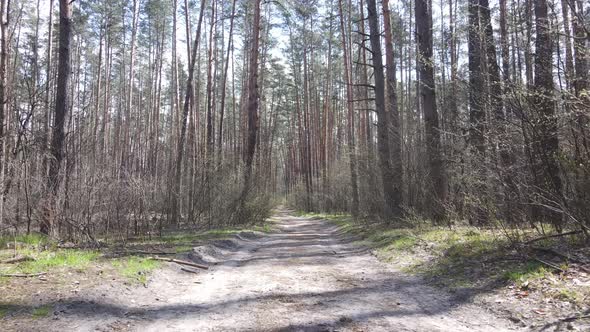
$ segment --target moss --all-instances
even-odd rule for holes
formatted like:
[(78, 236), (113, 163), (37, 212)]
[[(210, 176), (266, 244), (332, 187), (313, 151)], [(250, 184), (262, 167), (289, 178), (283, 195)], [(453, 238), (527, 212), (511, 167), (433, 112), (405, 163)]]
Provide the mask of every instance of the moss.
[(52, 307), (48, 305), (43, 305), (45, 306), (36, 307), (38, 308), (33, 309), (32, 313), (31, 313), (34, 318), (41, 318), (49, 316)]

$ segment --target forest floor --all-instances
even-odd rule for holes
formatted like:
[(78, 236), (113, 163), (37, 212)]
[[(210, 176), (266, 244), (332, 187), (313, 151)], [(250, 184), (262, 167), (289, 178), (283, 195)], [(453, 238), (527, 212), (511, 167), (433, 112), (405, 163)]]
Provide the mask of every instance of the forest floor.
[[(64, 273), (61, 278), (49, 276), (45, 279), (10, 280), (0, 285), (0, 330), (5, 331), (341, 331), (493, 331), (524, 330), (522, 321), (513, 319), (511, 311), (497, 310), (497, 303), (451, 293), (432, 286), (426, 279), (403, 272), (394, 264), (383, 262), (373, 255), (370, 248), (359, 244), (359, 239), (349, 235), (344, 227), (324, 219), (294, 216), (292, 211), (280, 210), (272, 217), (275, 222), (274, 231), (268, 233), (245, 231), (195, 247), (179, 255), (183, 259), (210, 265), (210, 269), (192, 273), (183, 272), (178, 264), (166, 263), (150, 272), (141, 272), (129, 267), (126, 274), (138, 276), (139, 283), (123, 282), (111, 268), (91, 263), (78, 271)], [(553, 323), (538, 325), (533, 330), (554, 331), (575, 329), (581, 326), (559, 320)], [(480, 291), (489, 299), (493, 290), (487, 289)], [(13, 293), (27, 293), (25, 297), (18, 297)], [(13, 296), (8, 302), (4, 294)], [(129, 261), (125, 266), (134, 266)]]

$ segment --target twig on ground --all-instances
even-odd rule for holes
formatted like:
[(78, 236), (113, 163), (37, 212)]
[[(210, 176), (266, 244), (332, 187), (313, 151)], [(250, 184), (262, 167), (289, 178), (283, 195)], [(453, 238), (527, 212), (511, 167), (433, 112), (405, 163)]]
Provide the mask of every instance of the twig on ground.
[(6, 264), (10, 264), (22, 262), (28, 261), (32, 261), (36, 260), (32, 257), (28, 256), (19, 256), (17, 257), (3, 261), (0, 263)]
[(117, 253), (122, 254), (149, 255), (174, 255), (177, 253), (175, 252), (170, 252), (156, 251), (158, 252), (150, 251), (144, 251), (138, 250), (140, 251), (121, 251)]
[(166, 258), (160, 257), (154, 256), (156, 257), (148, 257), (148, 259), (171, 262), (176, 263), (181, 265), (185, 265), (194, 267), (207, 270), (210, 267), (203, 265), (194, 263), (180, 260), (170, 258)]
[(582, 233), (582, 230), (575, 230), (577, 231), (572, 231), (564, 233), (557, 234), (545, 236), (533, 239), (526, 242), (523, 243), (525, 244), (529, 244), (543, 240), (553, 238), (566, 236), (578, 234)]
[(573, 316), (561, 319), (561, 321), (566, 322), (570, 322), (581, 319), (586, 319), (590, 318), (590, 313), (589, 315), (575, 316)]
[(0, 277), (11, 277), (24, 278), (37, 277), (42, 276), (47, 274), (47, 272), (39, 272), (41, 273), (29, 274), (0, 274)]
[(559, 252), (556, 250), (549, 248), (535, 247), (531, 247), (531, 249), (542, 252), (548, 253), (562, 258), (566, 260), (566, 261), (570, 261), (579, 264), (576, 266), (582, 270), (588, 273), (590, 273), (590, 269), (589, 269), (582, 265), (588, 263), (586, 262), (578, 259), (574, 257), (569, 256), (569, 255)]
[(536, 257), (533, 257), (533, 259), (545, 265), (563, 273), (566, 271), (556, 265), (552, 263), (542, 260)]

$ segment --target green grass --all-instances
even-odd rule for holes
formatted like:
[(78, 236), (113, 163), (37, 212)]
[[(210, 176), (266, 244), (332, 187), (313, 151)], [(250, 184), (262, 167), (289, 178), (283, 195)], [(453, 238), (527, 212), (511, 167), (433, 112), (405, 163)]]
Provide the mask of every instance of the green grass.
[(54, 250), (40, 251), (29, 249), (19, 250), (19, 255), (29, 256), (34, 258), (34, 261), (30, 261), (22, 262), (10, 267), (5, 271), (8, 273), (31, 273), (47, 272), (59, 268), (69, 268), (77, 270), (83, 270), (92, 262), (98, 259), (99, 255), (98, 251), (76, 250), (69, 249), (65, 250)]
[(29, 246), (36, 246), (43, 245), (49, 243), (49, 241), (47, 237), (43, 235), (34, 233), (34, 234), (23, 235), (19, 235), (15, 237), (9, 236), (4, 236), (0, 237), (0, 249), (5, 249), (10, 243), (14, 243), (15, 241), (20, 244), (25, 244)]
[[(139, 256), (133, 256), (117, 259), (102, 259), (99, 251), (71, 249), (58, 249), (54, 246), (49, 246), (49, 250), (41, 250), (41, 245), (51, 244), (47, 238), (38, 234), (16, 236), (16, 242), (23, 244), (16, 249), (17, 255), (33, 257), (35, 260), (0, 266), (0, 273), (8, 273), (31, 274), (43, 272), (51, 273), (58, 269), (83, 271), (93, 262), (100, 260), (102, 263), (113, 266), (118, 273), (132, 281), (145, 284), (149, 273), (161, 266), (160, 262), (143, 258)], [(174, 252), (179, 253), (190, 251), (196, 245), (213, 240), (227, 238), (245, 231), (269, 232), (273, 231), (273, 221), (269, 219), (264, 223), (243, 228), (235, 228), (217, 229), (196, 233), (185, 233), (171, 234), (150, 240), (140, 241), (139, 245), (161, 245)], [(14, 237), (0, 237), (0, 260), (11, 258), (15, 252), (11, 249), (5, 250), (7, 243), (14, 242)], [(10, 279), (2, 277), (0, 282), (4, 282)], [(0, 316), (4, 312), (0, 308)]]
[(52, 307), (48, 305), (43, 305), (45, 306), (36, 307), (38, 308), (33, 309), (32, 313), (31, 313), (34, 318), (41, 318), (49, 316)]
[(0, 319), (4, 318), (9, 312), (10, 310), (8, 306), (2, 305), (0, 303)]
[[(506, 234), (498, 230), (458, 226), (452, 229), (430, 226), (423, 222), (417, 222), (414, 228), (404, 227), (396, 228), (391, 225), (358, 220), (346, 215), (308, 214), (304, 216), (324, 218), (339, 226), (341, 231), (362, 238), (357, 243), (373, 249), (379, 259), (394, 263), (404, 272), (424, 276), (439, 286), (450, 289), (492, 289), (503, 285), (514, 284), (520, 287), (534, 288), (543, 292), (544, 296), (580, 304), (590, 295), (587, 289), (574, 286), (554, 274), (553, 270), (534, 260), (521, 260), (516, 252), (511, 249), (511, 238)], [(521, 239), (533, 238), (539, 235), (532, 230), (520, 230)], [(541, 241), (537, 244), (549, 247), (556, 245), (556, 240)]]
[(530, 262), (522, 266), (515, 267), (514, 269), (506, 271), (504, 275), (505, 279), (520, 285), (530, 281), (545, 278), (552, 271), (547, 270), (543, 265), (537, 262)]
[(133, 256), (121, 259), (113, 260), (112, 264), (121, 275), (127, 278), (131, 281), (143, 284), (146, 284), (148, 274), (161, 266), (161, 263), (158, 261)]
[[(419, 274), (440, 281), (441, 285), (453, 288), (474, 286), (477, 282), (514, 278), (518, 278), (524, 262), (513, 262), (509, 264), (494, 262), (491, 267), (486, 268), (482, 267), (482, 262), (489, 261), (495, 261), (505, 255), (509, 242), (507, 238), (498, 232), (490, 230), (484, 230), (465, 226), (452, 229), (440, 227), (429, 226), (421, 221), (415, 228), (403, 227), (397, 228), (391, 225), (380, 223), (371, 223), (364, 221), (357, 221), (346, 215), (309, 214), (305, 216), (313, 216), (327, 219), (339, 226), (342, 231), (348, 234), (362, 237), (359, 244), (372, 248), (379, 259), (389, 262), (395, 262), (403, 271), (413, 274)], [(522, 279), (526, 281), (527, 275), (522, 275)]]

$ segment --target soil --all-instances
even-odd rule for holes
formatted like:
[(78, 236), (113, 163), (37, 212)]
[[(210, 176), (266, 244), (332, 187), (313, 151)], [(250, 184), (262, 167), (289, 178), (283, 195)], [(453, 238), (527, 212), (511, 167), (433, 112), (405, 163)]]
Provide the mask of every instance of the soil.
[[(209, 264), (211, 269), (190, 273), (182, 271), (178, 265), (169, 263), (154, 273), (145, 287), (126, 285), (120, 281), (106, 278), (104, 282), (55, 299), (46, 299), (45, 303), (51, 307), (49, 316), (34, 319), (17, 311), (0, 320), (0, 330), (5, 331), (297, 331), (493, 331), (524, 330), (521, 322), (508, 319), (510, 315), (500, 315), (481, 305), (474, 304), (467, 298), (446, 293), (427, 284), (424, 280), (399, 272), (392, 265), (380, 262), (367, 249), (354, 245), (353, 239), (342, 235), (337, 227), (327, 221), (293, 216), (286, 210), (282, 210), (274, 217), (277, 221), (277, 231), (270, 234), (245, 232), (227, 240), (215, 241), (208, 245), (198, 247), (181, 258)], [(558, 330), (565, 326), (550, 326), (547, 331)]]

